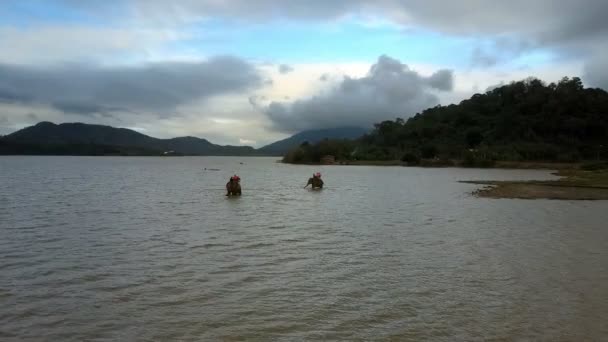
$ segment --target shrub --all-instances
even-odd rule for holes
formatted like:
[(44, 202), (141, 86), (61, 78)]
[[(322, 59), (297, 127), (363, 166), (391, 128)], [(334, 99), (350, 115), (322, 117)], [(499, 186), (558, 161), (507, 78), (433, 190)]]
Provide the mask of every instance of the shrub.
[(420, 161), (420, 157), (416, 154), (412, 152), (407, 152), (402, 156), (401, 160), (409, 165), (419, 165)]

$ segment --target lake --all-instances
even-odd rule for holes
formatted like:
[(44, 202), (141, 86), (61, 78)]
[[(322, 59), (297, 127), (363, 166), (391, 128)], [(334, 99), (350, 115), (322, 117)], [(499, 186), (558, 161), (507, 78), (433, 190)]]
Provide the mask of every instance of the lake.
[[(484, 199), (470, 195), (478, 187), (458, 180), (507, 180), (552, 178), (549, 171), (444, 168), (439, 169), (351, 166), (299, 166), (277, 163), (275, 158), (195, 157), (0, 157), (0, 341), (98, 341), (327, 340), (471, 341), (476, 340), (608, 340), (608, 204), (604, 201), (579, 201)], [(224, 185), (234, 173), (241, 177), (243, 195), (239, 198), (226, 198)], [(322, 172), (326, 188), (321, 191), (304, 190), (305, 183), (314, 171)]]

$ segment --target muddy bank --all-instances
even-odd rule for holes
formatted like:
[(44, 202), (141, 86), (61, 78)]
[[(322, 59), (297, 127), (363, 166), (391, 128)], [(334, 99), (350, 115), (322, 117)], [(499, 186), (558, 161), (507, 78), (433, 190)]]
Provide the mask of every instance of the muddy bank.
[(553, 181), (463, 181), (466, 183), (485, 185), (485, 187), (474, 191), (473, 194), (479, 197), (494, 198), (544, 199), (577, 200), (608, 200), (608, 171), (563, 170), (556, 173), (561, 179)]

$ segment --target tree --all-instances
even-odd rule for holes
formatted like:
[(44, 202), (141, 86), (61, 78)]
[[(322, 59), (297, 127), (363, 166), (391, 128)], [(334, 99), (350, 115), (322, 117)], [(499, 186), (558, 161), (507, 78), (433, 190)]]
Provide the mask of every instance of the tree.
[(437, 148), (433, 145), (428, 144), (421, 147), (421, 157), (425, 159), (430, 159), (434, 158), (437, 154)]
[[(540, 80), (532, 78), (498, 87), (483, 94), (477, 94), (457, 105), (431, 107), (406, 120), (383, 121), (374, 125), (374, 129), (359, 140), (347, 143), (318, 143), (306, 149), (306, 159), (315, 159), (322, 152), (330, 151), (338, 157), (365, 160), (401, 160), (408, 162), (415, 161), (415, 157), (427, 159), (466, 159), (472, 165), (487, 165), (496, 160), (516, 160), (575, 161), (581, 159), (608, 159), (608, 153), (598, 153), (598, 145), (608, 146), (608, 93), (601, 89), (584, 88), (579, 77), (565, 78), (556, 83), (546, 84)], [(477, 154), (469, 155), (471, 149), (477, 150)]]
[(478, 146), (481, 143), (483, 139), (483, 135), (479, 129), (472, 129), (467, 132), (466, 137), (466, 141), (469, 148), (474, 148)]

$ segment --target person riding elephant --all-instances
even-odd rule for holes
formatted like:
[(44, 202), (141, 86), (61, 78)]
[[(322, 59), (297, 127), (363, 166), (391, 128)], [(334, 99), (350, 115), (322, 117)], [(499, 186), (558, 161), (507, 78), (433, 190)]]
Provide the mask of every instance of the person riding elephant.
[(312, 189), (322, 189), (324, 184), (323, 180), (321, 178), (321, 174), (318, 172), (312, 175), (314, 176), (311, 178), (309, 178), (307, 185), (306, 184), (305, 188), (309, 185), (313, 186), (312, 187)]
[(227, 195), (225, 196), (231, 196), (241, 195), (240, 177), (236, 175), (235, 175), (231, 177), (229, 181), (226, 185)]

